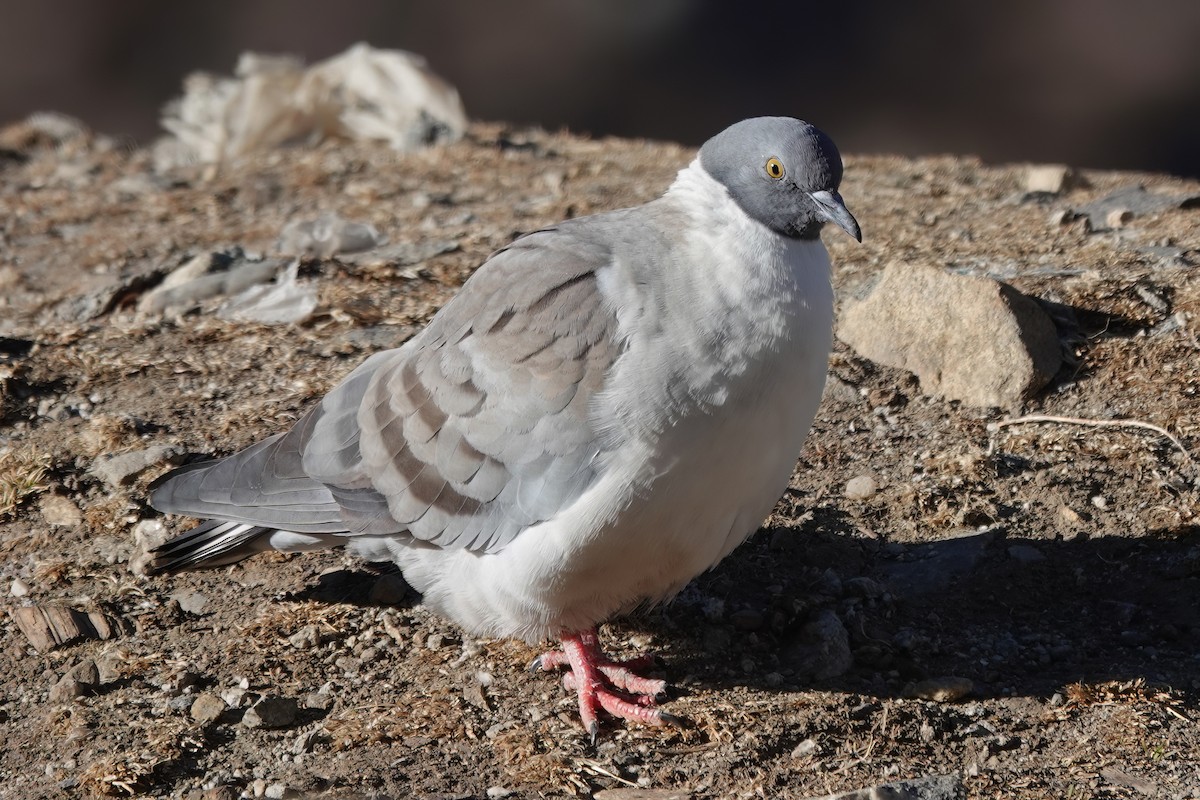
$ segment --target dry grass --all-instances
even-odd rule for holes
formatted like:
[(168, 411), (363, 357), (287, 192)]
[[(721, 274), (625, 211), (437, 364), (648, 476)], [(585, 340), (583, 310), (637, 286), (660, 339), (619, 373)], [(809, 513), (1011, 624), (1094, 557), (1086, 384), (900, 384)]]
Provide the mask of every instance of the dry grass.
[(46, 489), (45, 478), (51, 466), (51, 456), (34, 448), (19, 450), (10, 450), (0, 454), (0, 520), (12, 514), (27, 498)]
[(132, 752), (117, 752), (104, 754), (84, 768), (79, 777), (80, 788), (93, 796), (141, 796), (144, 791), (158, 782), (155, 777), (186, 753), (200, 751), (204, 746), (202, 738), (189, 721), (166, 718), (154, 721), (152, 731), (142, 747)]
[(242, 650), (248, 642), (257, 651), (274, 651), (281, 645), (288, 646), (288, 637), (307, 625), (314, 625), (336, 635), (341, 632), (341, 624), (355, 611), (351, 607), (328, 604), (310, 600), (290, 603), (271, 603), (261, 610), (255, 619), (248, 623), (237, 627), (239, 637), (233, 637), (229, 645), (230, 651)]
[(1178, 692), (1166, 687), (1149, 684), (1141, 677), (1126, 681), (1112, 681), (1095, 684), (1073, 683), (1064, 688), (1066, 700), (1063, 710), (1067, 711), (1101, 705), (1154, 706), (1182, 721), (1191, 721), (1183, 709), (1183, 696)]
[(459, 699), (444, 690), (433, 694), (408, 692), (395, 704), (379, 704), (354, 707), (325, 720), (322, 725), (335, 751), (342, 751), (365, 745), (402, 741), (416, 737), (427, 737), (431, 739), (458, 738), (465, 736), (466, 723)]

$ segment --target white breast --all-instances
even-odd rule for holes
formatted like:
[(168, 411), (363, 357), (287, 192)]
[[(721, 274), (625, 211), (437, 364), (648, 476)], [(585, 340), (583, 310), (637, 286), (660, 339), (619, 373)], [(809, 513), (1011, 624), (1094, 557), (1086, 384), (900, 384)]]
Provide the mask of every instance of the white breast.
[(660, 316), (636, 293), (645, 287), (602, 276), (601, 284), (625, 326), (646, 326), (630, 333), (630, 348), (615, 367), (609, 388), (596, 399), (596, 421), (622, 437), (607, 459), (599, 480), (561, 515), (525, 531), (499, 554), (398, 545), (393, 551), (408, 580), (425, 594), (425, 601), (478, 635), (514, 636), (533, 641), (592, 626), (640, 602), (667, 598), (730, 552), (759, 526), (785, 489), (820, 400), (831, 342), (832, 308), (828, 255), (822, 243), (790, 240), (749, 219), (695, 161), (678, 178), (665, 199), (680, 204), (693, 225), (682, 239), (687, 272), (667, 283)]

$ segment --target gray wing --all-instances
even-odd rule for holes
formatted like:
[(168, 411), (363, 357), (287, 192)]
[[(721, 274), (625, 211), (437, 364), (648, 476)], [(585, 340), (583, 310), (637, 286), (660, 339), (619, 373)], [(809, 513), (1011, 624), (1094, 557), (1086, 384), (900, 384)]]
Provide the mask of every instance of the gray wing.
[(548, 518), (575, 499), (594, 479), (600, 444), (589, 417), (590, 400), (601, 387), (620, 349), (613, 310), (607, 307), (597, 287), (596, 270), (611, 263), (610, 251), (567, 227), (530, 234), (493, 256), (415, 338), (399, 349), (373, 355), (287, 433), (266, 440), (224, 460), (177, 471), (159, 483), (150, 501), (158, 509), (308, 533), (375, 534), (403, 532), (440, 546), (495, 552), (525, 528)]

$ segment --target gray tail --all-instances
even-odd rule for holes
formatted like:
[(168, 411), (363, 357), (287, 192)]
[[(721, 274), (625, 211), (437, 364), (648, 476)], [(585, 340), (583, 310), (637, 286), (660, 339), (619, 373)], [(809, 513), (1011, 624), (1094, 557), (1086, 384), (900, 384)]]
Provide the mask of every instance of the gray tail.
[(151, 575), (222, 566), (238, 562), (254, 554), (270, 548), (266, 538), (274, 529), (256, 525), (227, 521), (209, 520), (189, 531), (168, 541), (150, 552), (153, 558), (146, 570)]

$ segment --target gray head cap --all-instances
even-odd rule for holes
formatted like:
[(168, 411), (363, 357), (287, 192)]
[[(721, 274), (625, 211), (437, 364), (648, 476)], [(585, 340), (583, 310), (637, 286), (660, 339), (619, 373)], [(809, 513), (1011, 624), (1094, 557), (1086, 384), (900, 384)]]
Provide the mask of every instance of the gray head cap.
[(736, 123), (709, 140), (700, 150), (700, 164), (716, 180), (725, 186), (730, 195), (749, 216), (777, 232), (793, 238), (816, 239), (824, 222), (833, 222), (859, 241), (862, 236), (857, 222), (847, 209), (838, 192), (843, 172), (842, 159), (832, 140), (812, 124), (789, 117), (758, 117)]

